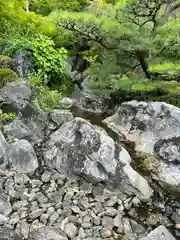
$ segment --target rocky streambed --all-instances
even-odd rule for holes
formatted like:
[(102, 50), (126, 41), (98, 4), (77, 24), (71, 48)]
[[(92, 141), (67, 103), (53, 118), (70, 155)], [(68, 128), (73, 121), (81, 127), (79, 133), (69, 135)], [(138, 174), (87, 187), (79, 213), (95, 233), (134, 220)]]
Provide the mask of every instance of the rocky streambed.
[[(17, 113), (17, 118), (10, 123), (3, 126), (0, 136), (0, 190), (0, 239), (17, 240), (21, 239), (40, 240), (53, 240), (80, 239), (93, 240), (97, 239), (152, 240), (156, 239), (171, 240), (180, 238), (180, 220), (179, 181), (180, 177), (179, 168), (179, 147), (178, 142), (180, 130), (180, 109), (164, 103), (146, 103), (134, 101), (122, 104), (112, 117), (108, 117), (103, 123), (105, 107), (101, 101), (89, 99), (88, 104), (84, 98), (75, 102), (75, 107), (71, 107), (71, 100), (64, 99), (60, 105), (70, 109), (56, 109), (50, 114), (45, 113), (32, 103), (32, 90), (24, 81), (6, 85), (0, 92), (5, 102), (3, 110), (11, 109)], [(91, 114), (86, 112), (85, 108), (93, 110)]]

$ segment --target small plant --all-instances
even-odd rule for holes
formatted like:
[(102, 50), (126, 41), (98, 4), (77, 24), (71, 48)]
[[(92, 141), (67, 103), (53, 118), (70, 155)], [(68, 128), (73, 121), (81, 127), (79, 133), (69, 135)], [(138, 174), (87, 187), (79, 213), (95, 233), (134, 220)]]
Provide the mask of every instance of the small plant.
[(13, 60), (9, 57), (4, 55), (0, 55), (0, 67), (3, 68), (11, 68), (12, 66)]
[(143, 171), (151, 173), (156, 173), (157, 169), (157, 165), (156, 161), (157, 161), (155, 157), (153, 155), (142, 153), (138, 153), (138, 157), (140, 158), (139, 163), (139, 168)]
[(10, 69), (8, 68), (3, 68), (1, 69), (0, 70), (0, 88), (4, 86), (7, 82), (10, 82), (16, 80), (18, 77), (16, 73)]
[(16, 114), (14, 113), (0, 113), (0, 118), (2, 121), (7, 123), (12, 121), (16, 118)]

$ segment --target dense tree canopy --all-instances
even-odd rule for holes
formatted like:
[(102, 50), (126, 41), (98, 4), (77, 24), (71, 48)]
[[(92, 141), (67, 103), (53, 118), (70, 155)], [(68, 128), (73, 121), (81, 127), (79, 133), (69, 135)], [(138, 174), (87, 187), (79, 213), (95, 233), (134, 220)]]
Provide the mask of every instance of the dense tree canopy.
[[(122, 90), (126, 92), (125, 95), (129, 97), (129, 92), (133, 93), (136, 92), (135, 97), (141, 92), (157, 91), (155, 98), (165, 94), (164, 98), (175, 98), (177, 103), (179, 97), (177, 97), (180, 77), (179, 50), (179, 43), (180, 25), (179, 21), (180, 13), (180, 0), (127, 0), (70, 0), (63, 1), (55, 0), (50, 1), (44, 0), (33, 0), (29, 1), (17, 0), (0, 0), (0, 49), (2, 54), (12, 57), (18, 49), (30, 48), (33, 52), (34, 56), (34, 62), (37, 76), (41, 84), (47, 81), (55, 83), (50, 85), (62, 90), (70, 86), (65, 70), (66, 66), (66, 56), (74, 56), (75, 58), (84, 62), (78, 70), (89, 76), (89, 87), (95, 90), (100, 89), (100, 92), (111, 93)], [(43, 49), (44, 55), (42, 55), (42, 51), (37, 50), (37, 46)], [(47, 44), (51, 42), (51, 46)]]

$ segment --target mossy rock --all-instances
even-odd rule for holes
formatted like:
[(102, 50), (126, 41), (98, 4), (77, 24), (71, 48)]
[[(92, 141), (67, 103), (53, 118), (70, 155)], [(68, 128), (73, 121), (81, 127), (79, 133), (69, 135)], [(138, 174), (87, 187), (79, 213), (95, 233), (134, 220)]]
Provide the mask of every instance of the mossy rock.
[(8, 68), (0, 68), (0, 88), (2, 88), (7, 82), (11, 82), (17, 80), (18, 77), (16, 73), (15, 72)]
[(13, 64), (13, 62), (12, 58), (9, 57), (4, 55), (0, 55), (0, 68), (11, 68)]

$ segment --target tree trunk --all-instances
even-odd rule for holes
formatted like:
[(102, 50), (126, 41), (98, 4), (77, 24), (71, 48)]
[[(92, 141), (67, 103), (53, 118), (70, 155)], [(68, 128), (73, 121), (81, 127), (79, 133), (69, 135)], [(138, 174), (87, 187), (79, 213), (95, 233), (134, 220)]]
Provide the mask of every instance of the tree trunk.
[(148, 64), (145, 59), (145, 55), (144, 57), (145, 53), (143, 51), (141, 52), (142, 51), (137, 51), (136, 53), (136, 57), (139, 62), (142, 69), (146, 77), (149, 79), (151, 78), (150, 75), (149, 71), (148, 70)]

